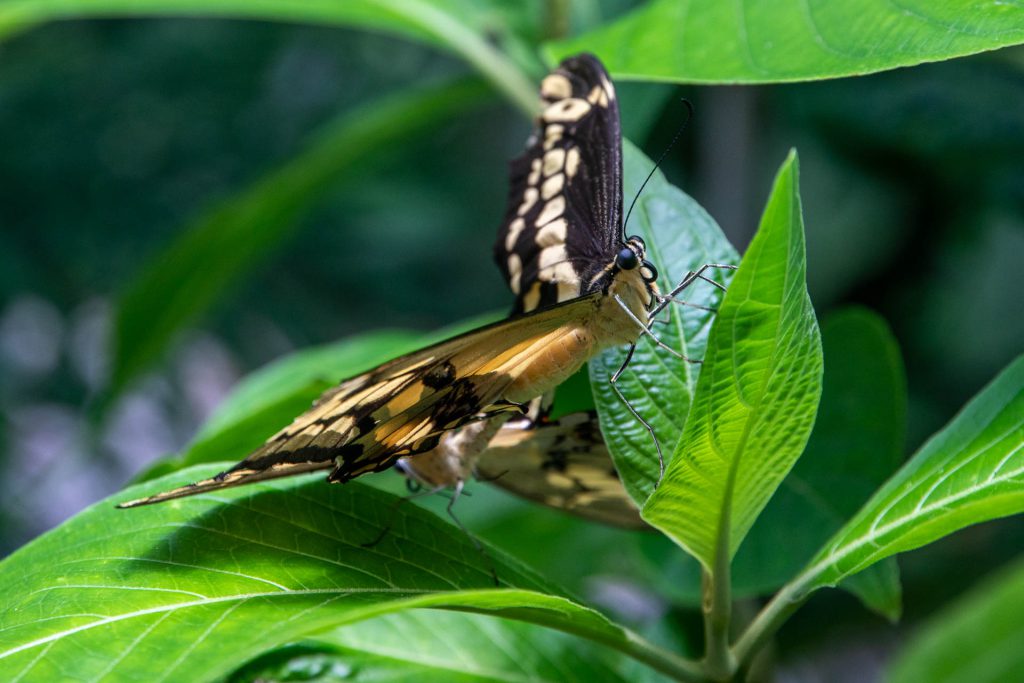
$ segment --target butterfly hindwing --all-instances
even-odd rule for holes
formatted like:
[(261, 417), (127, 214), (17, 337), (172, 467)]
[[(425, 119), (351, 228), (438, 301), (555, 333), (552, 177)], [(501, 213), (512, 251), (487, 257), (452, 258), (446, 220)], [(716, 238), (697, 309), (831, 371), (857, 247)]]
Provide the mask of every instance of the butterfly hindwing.
[(594, 291), (592, 281), (616, 253), (621, 237), (622, 197), (622, 160), (620, 119), (614, 88), (603, 66), (593, 55), (584, 54), (568, 58), (541, 83), (543, 109), (526, 151), (511, 163), (508, 207), (494, 250), (496, 261), (516, 297), (514, 313), (527, 312)]
[(641, 518), (638, 509), (623, 487), (601, 434), (596, 413), (590, 411), (566, 415), (557, 420), (534, 422), (526, 418), (513, 418), (500, 429), (476, 464), (478, 477), (521, 497), (595, 521), (629, 529), (649, 528)]

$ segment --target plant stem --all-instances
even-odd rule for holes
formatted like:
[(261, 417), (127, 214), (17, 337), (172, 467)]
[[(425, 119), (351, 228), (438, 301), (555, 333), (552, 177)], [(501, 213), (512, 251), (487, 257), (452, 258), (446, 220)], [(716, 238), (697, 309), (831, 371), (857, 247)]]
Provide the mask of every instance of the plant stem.
[(547, 40), (555, 40), (563, 38), (569, 33), (569, 27), (570, 21), (569, 16), (571, 7), (569, 0), (548, 0), (545, 4), (545, 18), (544, 34)]
[(737, 666), (744, 665), (762, 648), (764, 644), (781, 626), (809, 597), (814, 590), (809, 588), (812, 576), (804, 572), (784, 586), (765, 606), (745, 631), (732, 650), (732, 655)]
[(625, 654), (676, 680), (685, 683), (709, 683), (701, 667), (697, 663), (660, 648), (632, 633), (627, 631), (628, 638), (624, 648), (622, 643), (609, 643)]
[(729, 628), (731, 617), (731, 609), (730, 570), (727, 543), (719, 543), (716, 549), (715, 566), (712, 572), (703, 570), (703, 599), (702, 603), (705, 631), (705, 652), (704, 667), (708, 677), (714, 680), (728, 680), (735, 672), (737, 664), (729, 647)]
[(442, 39), (444, 43), (474, 67), (491, 82), (514, 104), (531, 118), (537, 113), (539, 102), (535, 86), (514, 62), (475, 31), (444, 12), (427, 3), (403, 0), (400, 6), (404, 16), (416, 18), (422, 29)]

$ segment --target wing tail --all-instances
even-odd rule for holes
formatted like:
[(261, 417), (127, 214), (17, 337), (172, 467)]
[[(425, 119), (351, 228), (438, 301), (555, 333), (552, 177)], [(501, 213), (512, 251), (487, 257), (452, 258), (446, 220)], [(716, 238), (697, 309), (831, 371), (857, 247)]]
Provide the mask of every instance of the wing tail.
[(237, 466), (213, 477), (153, 495), (120, 503), (115, 506), (120, 509), (132, 508), (200, 494), (231, 487), (329, 468), (333, 465), (332, 461), (320, 462), (285, 463), (265, 469), (254, 469), (250, 467)]

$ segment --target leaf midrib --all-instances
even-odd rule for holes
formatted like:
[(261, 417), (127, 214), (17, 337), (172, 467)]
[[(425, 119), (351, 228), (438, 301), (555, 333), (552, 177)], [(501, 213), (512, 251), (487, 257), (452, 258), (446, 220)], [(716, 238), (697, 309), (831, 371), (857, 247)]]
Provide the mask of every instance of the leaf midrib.
[[(804, 583), (810, 582), (830, 568), (834, 566), (854, 552), (867, 545), (871, 545), (878, 539), (906, 524), (914, 522), (917, 518), (926, 516), (937, 509), (942, 508), (1020, 475), (1024, 475), (1024, 466), (1009, 472), (1004, 477), (989, 477), (985, 482), (962, 489), (955, 494), (936, 500), (931, 504), (915, 510), (912, 514), (902, 516), (885, 525), (875, 527), (855, 541), (844, 546), (839, 546), (824, 559), (801, 573), (805, 578)], [(838, 581), (854, 572), (844, 572), (834, 580)], [(1024, 448), (1024, 443), (1017, 450)], [(897, 498), (896, 505), (901, 500)]]
[[(150, 614), (161, 614), (194, 607), (203, 607), (214, 604), (248, 600), (258, 598), (300, 597), (308, 595), (387, 594), (415, 596), (436, 593), (430, 590), (386, 588), (323, 588), (237, 594), (205, 598), (205, 599), (151, 607), (102, 618), (92, 622), (54, 633), (4, 651), (0, 651), (0, 660), (22, 651), (84, 631)], [(16, 626), (22, 628), (31, 626), (38, 622), (30, 621)]]

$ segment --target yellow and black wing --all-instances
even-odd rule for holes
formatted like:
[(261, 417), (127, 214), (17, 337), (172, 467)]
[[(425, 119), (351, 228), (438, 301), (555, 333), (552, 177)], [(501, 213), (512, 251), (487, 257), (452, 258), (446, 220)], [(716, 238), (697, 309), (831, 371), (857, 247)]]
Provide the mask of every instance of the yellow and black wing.
[(325, 393), (313, 406), (241, 462), (216, 477), (149, 497), (124, 503), (118, 507), (133, 507), (248, 483), (330, 468), (329, 482), (344, 482), (365, 473), (385, 470), (399, 458), (433, 450), (443, 434), (475, 420), (484, 419), (506, 411), (522, 412), (525, 408), (508, 400), (508, 393), (531, 363), (573, 334), (578, 322), (593, 309), (595, 296), (579, 298), (556, 307), (489, 325), (396, 359), (346, 381)]
[(596, 412), (581, 412), (564, 416), (557, 420), (534, 422), (526, 418), (510, 420), (500, 429), (476, 464), (477, 477), (524, 498), (598, 522), (629, 529), (648, 529), (636, 506), (622, 485), (601, 434)]
[(494, 248), (494, 259), (516, 297), (513, 313), (528, 312), (597, 291), (597, 276), (614, 258), (622, 245), (622, 154), (620, 116), (614, 88), (604, 67), (594, 55), (583, 54), (567, 58), (541, 82), (542, 108), (535, 131), (522, 155), (511, 162), (508, 206)]

